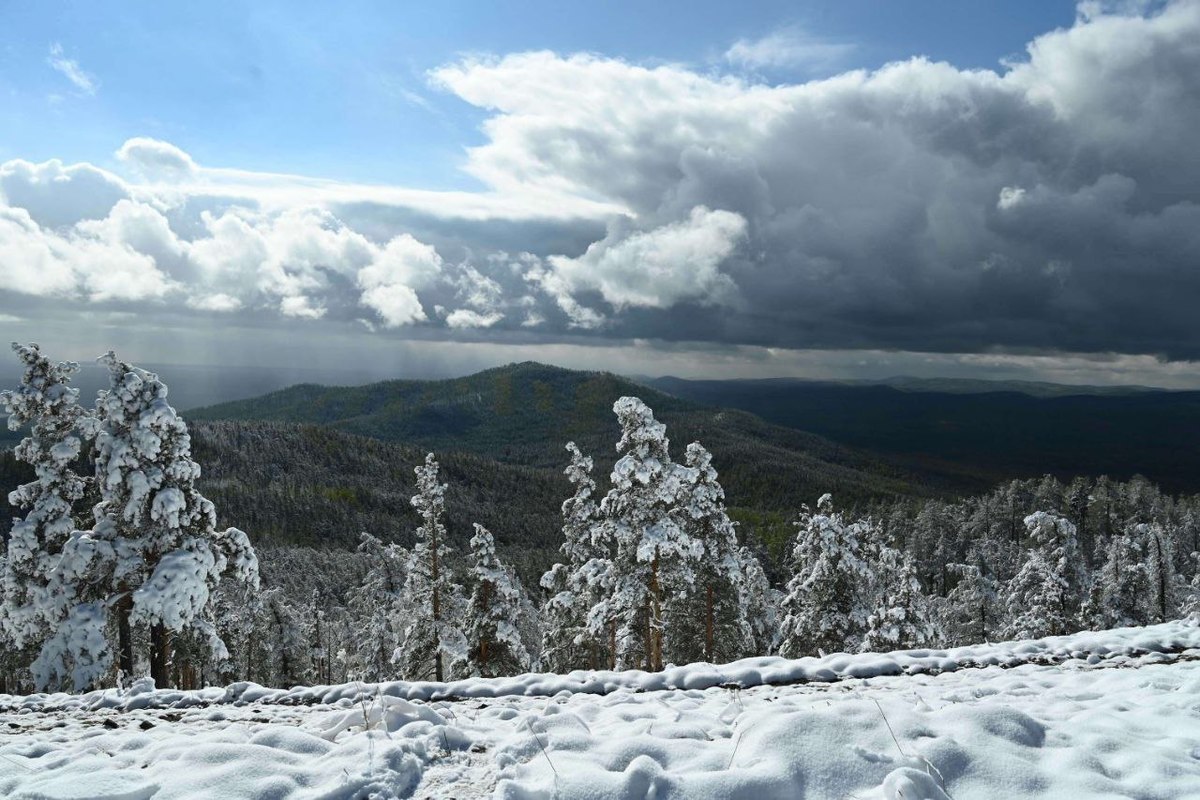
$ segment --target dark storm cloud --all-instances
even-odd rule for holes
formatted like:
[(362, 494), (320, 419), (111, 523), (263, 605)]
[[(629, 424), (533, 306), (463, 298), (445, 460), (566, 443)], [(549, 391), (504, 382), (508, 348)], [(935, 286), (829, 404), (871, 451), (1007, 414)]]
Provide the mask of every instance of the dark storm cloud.
[[(550, 174), (627, 205), (635, 214), (633, 225), (610, 230), (604, 252), (684, 219), (697, 207), (730, 211), (746, 220), (746, 234), (719, 267), (738, 291), (710, 294), (701, 286), (674, 293), (655, 283), (682, 280), (688, 270), (639, 270), (610, 257), (559, 260), (560, 292), (606, 315), (609, 335), (693, 338), (795, 347), (884, 347), (952, 352), (1001, 347), (1161, 353), (1182, 358), (1200, 355), (1200, 327), (1192, 322), (1200, 282), (1200, 4), (1182, 1), (1147, 18), (1097, 16), (1032, 42), (1027, 61), (998, 74), (917, 60), (801, 86), (747, 86), (668, 67), (647, 69), (602, 59), (531, 54), (449, 68), (438, 75), (449, 88), (476, 104), (499, 109), (488, 128), (492, 141), (473, 152), (472, 169), (483, 179), (521, 164), (520, 180), (537, 181)], [(668, 303), (629, 301), (645, 288)]]

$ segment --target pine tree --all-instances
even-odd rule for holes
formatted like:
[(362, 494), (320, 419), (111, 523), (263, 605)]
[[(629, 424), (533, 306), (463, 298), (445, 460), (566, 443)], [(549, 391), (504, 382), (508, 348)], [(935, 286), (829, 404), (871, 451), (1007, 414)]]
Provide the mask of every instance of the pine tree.
[(1195, 569), (1191, 582), (1187, 585), (1181, 605), (1181, 613), (1186, 616), (1200, 614), (1200, 552), (1193, 552), (1190, 557)]
[(1002, 587), (987, 559), (990, 542), (984, 541), (971, 550), (968, 563), (952, 565), (951, 572), (957, 575), (958, 581), (947, 597), (944, 606), (942, 627), (950, 644), (955, 646), (989, 642), (1003, 627), (1003, 607), (1000, 597)]
[(370, 557), (370, 566), (360, 585), (353, 588), (347, 596), (348, 611), (357, 621), (349, 646), (352, 677), (362, 680), (379, 681), (387, 679), (393, 673), (392, 656), (401, 645), (403, 629), (399, 611), (402, 602), (406, 564), (410, 555), (403, 547), (395, 543), (385, 544), (378, 538), (363, 532), (358, 551)]
[(866, 622), (866, 632), (861, 647), (863, 651), (882, 652), (921, 647), (931, 644), (942, 635), (934, 622), (929, 601), (922, 591), (911, 556), (891, 547), (884, 546), (879, 549), (872, 568), (877, 588), (875, 605)]
[(1149, 608), (1148, 621), (1152, 623), (1161, 623), (1173, 618), (1176, 610), (1176, 580), (1173, 544), (1160, 523), (1142, 523), (1136, 529), (1143, 541), (1146, 554), (1149, 588)]
[(514, 572), (497, 558), (492, 533), (476, 522), (474, 535), (471, 541), (472, 571), (474, 586), (467, 613), (466, 632), (468, 648), (467, 673), (473, 676), (492, 677), (517, 674), (529, 670), (530, 659), (517, 624), (523, 614), (522, 596), (524, 592)]
[(269, 686), (288, 687), (314, 682), (316, 675), (313, 668), (313, 649), (307, 635), (312, 611), (306, 604), (300, 607), (289, 601), (280, 587), (272, 587), (262, 592), (257, 604), (253, 635), (248, 656), (248, 678)]
[(568, 563), (557, 563), (543, 575), (540, 584), (547, 595), (542, 611), (542, 667), (555, 671), (565, 671), (586, 666), (596, 670), (603, 664), (612, 665), (609, 638), (610, 622), (602, 613), (592, 614), (609, 594), (611, 569), (608, 546), (596, 501), (596, 484), (592, 477), (593, 461), (582, 453), (573, 441), (566, 445), (572, 460), (564, 471), (576, 491), (562, 505), (564, 543), (561, 549)]
[(780, 634), (780, 654), (789, 658), (835, 651), (852, 652), (859, 644), (866, 628), (869, 599), (866, 595), (872, 584), (870, 568), (864, 556), (863, 539), (874, 537), (870, 521), (848, 522), (842, 514), (834, 512), (830, 495), (820, 497), (815, 514), (805, 506), (796, 525), (799, 529), (792, 552), (793, 577), (788, 584), (782, 610), (785, 615)]
[(766, 655), (774, 651), (780, 630), (779, 609), (782, 599), (782, 593), (772, 587), (760, 560), (749, 547), (743, 546), (738, 551), (740, 579), (738, 583), (739, 601), (744, 610), (748, 633), (749, 652), (758, 655)]
[[(120, 361), (110, 352), (100, 359), (110, 370), (110, 387), (97, 400), (96, 481), (101, 501), (94, 507), (95, 527), (89, 532), (73, 532), (55, 572), (103, 586), (117, 612), (120, 667), (127, 675), (134, 672), (132, 629), (141, 624), (151, 628), (151, 675), (160, 687), (169, 684), (171, 635), (189, 629), (206, 639), (218, 658), (227, 652), (212, 622), (212, 595), (225, 573), (257, 587), (257, 558), (245, 533), (235, 528), (217, 531), (215, 507), (193, 487), (201, 468), (190, 458), (190, 437), (185, 423), (167, 402), (167, 386), (155, 375)], [(102, 628), (106, 608), (79, 611), (89, 640)]]
[(415, 468), (418, 493), (412, 497), (411, 503), (421, 515), (423, 523), (416, 531), (417, 541), (410, 554), (401, 602), (400, 617), (408, 621), (403, 634), (403, 643), (393, 656), (407, 678), (443, 680), (467, 658), (465, 637), (457, 622), (462, 619), (464, 601), (447, 562), (450, 551), (443, 522), (445, 485), (439, 482), (439, 464), (429, 452), (424, 464)]
[(1025, 518), (1025, 525), (1033, 545), (1022, 568), (1008, 584), (1009, 635), (1018, 638), (1029, 638), (1067, 633), (1077, 627), (1080, 599), (1086, 575), (1073, 524), (1064, 517), (1039, 510)]
[(730, 661), (750, 653), (753, 647), (744, 593), (741, 589), (743, 563), (734, 526), (725, 509), (723, 488), (711, 463), (711, 454), (697, 441), (687, 447), (685, 462), (688, 470), (681, 495), (678, 518), (686, 534), (697, 547), (699, 555), (694, 567), (694, 583), (668, 595), (665, 612), (669, 634), (665, 648), (668, 657), (675, 663), (690, 663), (702, 658), (711, 663)]
[[(21, 384), (17, 390), (0, 392), (0, 404), (8, 415), (8, 428), (14, 431), (29, 424), (31, 433), (14, 448), (15, 457), (33, 467), (36, 479), (11, 493), (10, 502), (28, 513), (14, 520), (0, 574), (0, 628), (14, 650), (38, 650), (39, 654), (34, 671), (34, 684), (39, 690), (68, 681), (79, 690), (98, 682), (107, 670), (111, 655), (103, 636), (104, 609), (89, 604), (96, 599), (85, 582), (64, 580), (52, 573), (75, 526), (75, 507), (84, 497), (88, 481), (73, 470), (71, 465), (80, 457), (83, 440), (94, 432), (93, 418), (77, 403), (78, 390), (69, 387), (70, 378), (79, 368), (74, 362), (52, 362), (42, 354), (38, 345), (11, 345), (25, 367)], [(80, 624), (99, 625), (100, 630), (76, 631), (62, 629)]]
[(1133, 530), (1112, 537), (1107, 544), (1105, 561), (1094, 577), (1088, 602), (1083, 616), (1096, 628), (1122, 627), (1146, 624), (1150, 595), (1150, 581), (1143, 541)]
[(606, 535), (612, 537), (612, 593), (603, 609), (616, 623), (617, 666), (643, 665), (648, 671), (661, 670), (663, 663), (664, 598), (670, 593), (689, 592), (694, 584), (694, 565), (701, 549), (688, 537), (675, 515), (684, 480), (684, 469), (671, 461), (665, 427), (640, 399), (621, 396), (612, 407), (623, 432), (616, 449), (621, 455), (611, 473), (611, 488), (601, 505)]

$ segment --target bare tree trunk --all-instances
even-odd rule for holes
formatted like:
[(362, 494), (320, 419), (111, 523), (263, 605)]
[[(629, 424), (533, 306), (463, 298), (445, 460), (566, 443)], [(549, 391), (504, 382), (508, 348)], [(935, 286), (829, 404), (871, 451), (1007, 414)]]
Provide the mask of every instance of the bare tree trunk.
[(151, 676), (155, 683), (156, 688), (169, 688), (171, 684), (170, 673), (172, 638), (171, 632), (167, 630), (163, 624), (159, 623), (151, 626)]
[(647, 649), (648, 671), (661, 671), (662, 626), (659, 582), (658, 578), (659, 568), (659, 560), (656, 547), (655, 556), (653, 560), (650, 584), (650, 601), (648, 610), (647, 631)]
[(435, 650), (435, 680), (441, 683), (444, 679), (442, 653), (440, 647), (440, 634), (439, 627), (441, 611), (440, 606), (440, 595), (438, 585), (439, 576), (438, 545), (436, 533), (431, 533), (431, 571), (433, 588), (432, 595), (432, 607), (434, 624)]
[(118, 666), (124, 681), (132, 678), (134, 669), (132, 634), (130, 623), (130, 616), (132, 609), (132, 598), (126, 587), (122, 586), (118, 589), (124, 593), (116, 605), (118, 636)]
[[(484, 677), (490, 677), (489, 660), (490, 656), (488, 635), (487, 637), (486, 631), (481, 638), (479, 656)], [(490, 582), (485, 582), (480, 593), (485, 613), (490, 603), (490, 598), (492, 586)]]
[(609, 622), (609, 637), (610, 643), (609, 668), (615, 671), (616, 667), (616, 656), (617, 652), (616, 641), (616, 620), (614, 619)]
[(706, 661), (713, 664), (714, 656), (714, 590), (710, 582), (706, 590), (706, 624), (705, 655)]

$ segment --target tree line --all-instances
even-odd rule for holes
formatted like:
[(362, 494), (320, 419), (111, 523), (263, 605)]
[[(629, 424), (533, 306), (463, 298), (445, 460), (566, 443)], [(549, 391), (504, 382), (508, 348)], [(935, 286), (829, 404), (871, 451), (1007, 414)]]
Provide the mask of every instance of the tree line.
[(432, 453), (413, 469), (415, 492), (408, 502), (419, 521), (407, 546), (363, 532), (354, 555), (290, 548), (254, 549), (241, 529), (218, 530), (216, 508), (194, 486), (200, 474), (187, 426), (167, 402), (167, 387), (158, 377), (106, 354), (111, 384), (89, 409), (69, 384), (76, 365), (49, 361), (36, 345), (13, 346), (26, 368), (21, 387), (0, 394), (11, 429), (29, 428), (14, 452), (36, 475), (9, 498), (25, 515), (15, 520), (0, 561), (0, 631), (5, 647), (0, 669), (9, 690), (108, 687), (149, 673), (157, 685), (195, 686), (244, 679), (275, 685), (385, 679), (437, 680), (583, 668), (644, 669), (773, 653), (794, 657), (829, 652), (939, 646), (1163, 621), (1195, 609), (1200, 588), (1194, 553), (1200, 546), (1197, 498), (1171, 499), (1144, 480), (1013, 481), (986, 495), (955, 501), (895, 501), (854, 509), (839, 509), (830, 494), (799, 510), (780, 579), (772, 582), (762, 548), (731, 520), (711, 453), (695, 441), (674, 461), (665, 425), (635, 396), (620, 397), (612, 407), (619, 427), (615, 464), (602, 491), (590, 455), (568, 442), (565, 474), (572, 491), (562, 504), (560, 557), (530, 590), (498, 551), (491, 530), (477, 522), (465, 553), (455, 550), (446, 531), (448, 488), (442, 466)]

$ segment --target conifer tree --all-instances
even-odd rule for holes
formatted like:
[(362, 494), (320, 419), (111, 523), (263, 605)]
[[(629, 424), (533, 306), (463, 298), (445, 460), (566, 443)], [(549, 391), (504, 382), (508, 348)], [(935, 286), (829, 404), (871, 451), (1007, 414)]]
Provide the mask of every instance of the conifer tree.
[(1084, 616), (1091, 625), (1098, 628), (1120, 627), (1145, 624), (1150, 598), (1150, 578), (1142, 539), (1132, 530), (1112, 536), (1107, 545), (1104, 563), (1094, 576)]
[(466, 633), (468, 648), (466, 670), (472, 676), (492, 677), (517, 674), (529, 670), (530, 659), (517, 624), (523, 615), (522, 600), (523, 590), (514, 572), (497, 558), (493, 536), (485, 527), (475, 523), (475, 534), (471, 540), (472, 570), (474, 586), (467, 613)]
[(83, 564), (80, 577), (105, 587), (117, 611), (120, 668), (130, 675), (134, 669), (132, 628), (141, 624), (151, 628), (151, 673), (158, 686), (169, 684), (172, 635), (189, 628), (207, 639), (213, 652), (221, 658), (227, 651), (211, 620), (213, 593), (225, 573), (257, 587), (257, 558), (245, 533), (235, 528), (217, 531), (215, 506), (193, 487), (201, 468), (191, 458), (188, 428), (167, 401), (168, 387), (155, 375), (122, 362), (110, 351), (99, 360), (109, 368), (110, 386), (97, 400), (96, 481), (101, 501), (94, 508), (95, 526), (91, 532), (75, 532), (66, 544), (61, 564)]
[(377, 681), (388, 679), (393, 673), (392, 656), (402, 643), (403, 623), (399, 611), (402, 603), (406, 565), (410, 555), (406, 549), (395, 543), (384, 544), (380, 539), (364, 531), (357, 551), (370, 557), (370, 566), (360, 585), (353, 588), (347, 596), (347, 609), (357, 622), (348, 645), (352, 676), (360, 680)]
[(783, 598), (782, 593), (772, 587), (760, 560), (748, 546), (741, 546), (738, 553), (740, 580), (738, 584), (740, 603), (745, 612), (748, 633), (747, 637), (749, 653), (759, 655), (766, 655), (774, 651), (780, 630), (779, 608)]
[(742, 555), (738, 545), (734, 526), (725, 509), (723, 488), (711, 463), (712, 456), (698, 441), (688, 445), (685, 461), (688, 470), (680, 499), (679, 514), (682, 527), (697, 548), (699, 555), (694, 567), (694, 584), (669, 597), (665, 605), (670, 636), (667, 642), (667, 654), (674, 663), (689, 663), (702, 658), (711, 663), (730, 661), (748, 654), (752, 647), (745, 597), (740, 585), (744, 579)]
[(943, 628), (949, 644), (957, 646), (991, 641), (1002, 628), (1004, 610), (1001, 601), (1002, 587), (987, 559), (990, 542), (984, 541), (971, 550), (968, 563), (953, 565), (950, 571), (957, 575), (958, 581), (944, 602)]
[(782, 609), (785, 616), (780, 633), (780, 654), (789, 658), (838, 651), (851, 652), (858, 647), (866, 628), (869, 599), (866, 595), (872, 584), (870, 569), (864, 555), (863, 538), (872, 538), (873, 534), (869, 521), (850, 522), (833, 509), (831, 496), (826, 494), (819, 499), (815, 513), (805, 506), (796, 525), (799, 529), (792, 552), (793, 577), (788, 583)]
[(443, 521), (445, 485), (439, 482), (439, 464), (429, 452), (424, 464), (415, 468), (418, 492), (410, 501), (422, 517), (422, 525), (415, 530), (417, 541), (410, 554), (400, 610), (401, 618), (407, 620), (402, 645), (393, 656), (407, 678), (445, 680), (448, 673), (466, 660), (466, 639), (458, 624), (462, 617), (464, 603), (459, 585), (455, 584), (447, 561), (450, 551)]
[(602, 602), (609, 595), (611, 563), (596, 497), (596, 484), (592, 477), (593, 461), (571, 441), (566, 447), (571, 455), (571, 462), (564, 471), (576, 491), (562, 505), (564, 543), (560, 549), (568, 561), (556, 564), (543, 575), (540, 584), (548, 596), (542, 610), (542, 666), (550, 670), (565, 671), (585, 666), (596, 669), (603, 665), (611, 665), (610, 631), (616, 623), (607, 619)]
[(1039, 510), (1025, 518), (1025, 525), (1033, 545), (1022, 568), (1007, 586), (1009, 619), (1008, 632), (1013, 638), (1027, 638), (1068, 633), (1078, 625), (1079, 602), (1086, 577), (1073, 523), (1064, 517)]
[(63, 626), (81, 623), (85, 616), (103, 626), (102, 608), (94, 607), (73, 612), (75, 606), (96, 600), (85, 583), (56, 580), (52, 573), (74, 528), (76, 506), (84, 497), (88, 481), (71, 467), (80, 456), (83, 440), (95, 431), (90, 414), (77, 403), (78, 390), (68, 384), (79, 366), (72, 362), (52, 362), (42, 354), (37, 344), (11, 345), (25, 368), (19, 388), (0, 392), (0, 405), (8, 415), (8, 428), (15, 431), (28, 424), (30, 433), (14, 448), (16, 458), (32, 466), (36, 480), (18, 487), (9, 497), (11, 503), (26, 512), (24, 517), (15, 519), (8, 539), (6, 556), (0, 563), (0, 628), (14, 650), (39, 651), (33, 682), (39, 690), (68, 681), (78, 689), (96, 683), (106, 671), (110, 655), (101, 629), (99, 637), (61, 630)]
[(675, 514), (683, 484), (683, 468), (671, 461), (665, 426), (654, 418), (652, 411), (637, 397), (621, 397), (612, 406), (623, 432), (616, 449), (621, 456), (613, 467), (610, 490), (601, 504), (607, 536), (611, 536), (613, 565), (611, 594), (604, 609), (616, 622), (617, 666), (640, 665), (651, 671), (663, 668), (664, 598), (670, 593), (689, 592), (694, 583), (694, 566), (701, 550), (684, 531)]
[(866, 620), (866, 630), (861, 649), (865, 651), (881, 652), (927, 646), (940, 638), (940, 632), (935, 624), (929, 600), (922, 591), (911, 556), (891, 547), (883, 546), (879, 550), (872, 566), (876, 585), (875, 607)]
[(1176, 578), (1174, 560), (1173, 543), (1160, 523), (1154, 522), (1138, 524), (1137, 533), (1144, 543), (1144, 549), (1146, 553), (1149, 588), (1148, 621), (1152, 623), (1162, 623), (1174, 617), (1176, 606)]

